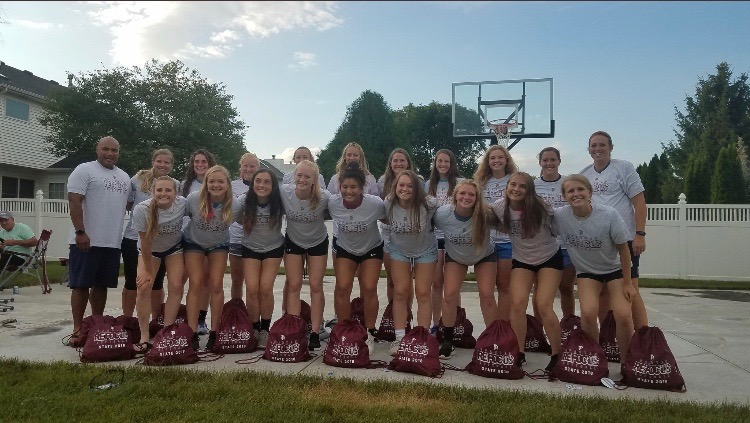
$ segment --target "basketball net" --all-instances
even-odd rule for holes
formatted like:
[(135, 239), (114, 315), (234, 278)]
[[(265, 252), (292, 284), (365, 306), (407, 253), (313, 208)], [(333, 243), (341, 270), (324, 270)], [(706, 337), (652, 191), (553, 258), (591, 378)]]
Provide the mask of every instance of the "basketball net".
[(517, 127), (517, 123), (515, 120), (511, 120), (503, 123), (490, 123), (489, 125), (492, 131), (497, 138), (498, 144), (504, 146), (502, 147), (508, 148), (510, 141), (511, 136), (510, 132), (512, 129)]

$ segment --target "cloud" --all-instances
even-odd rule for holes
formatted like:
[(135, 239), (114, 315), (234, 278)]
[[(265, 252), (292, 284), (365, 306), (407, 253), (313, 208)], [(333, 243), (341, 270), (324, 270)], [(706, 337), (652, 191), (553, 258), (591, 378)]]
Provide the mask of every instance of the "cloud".
[[(153, 2), (133, 1), (129, 2), (89, 2), (87, 14), (94, 25), (108, 28), (113, 37), (110, 54), (114, 63), (118, 65), (141, 65), (153, 58), (161, 60), (197, 58), (227, 58), (246, 38), (262, 39), (284, 32), (299, 30), (311, 30), (324, 31), (341, 25), (344, 20), (337, 16), (338, 6), (333, 2)], [(297, 58), (297, 67), (303, 68), (315, 65), (313, 54), (312, 61)]]
[(36, 29), (47, 30), (52, 28), (56, 26), (60, 27), (63, 25), (55, 25), (51, 23), (43, 22), (37, 22), (28, 20), (18, 19), (12, 19), (8, 21), (12, 24), (15, 24), (25, 28), (32, 29)]
[(319, 65), (316, 61), (317, 56), (313, 53), (305, 52), (294, 52), (294, 63), (289, 64), (288, 67), (292, 69), (299, 68), (305, 69)]

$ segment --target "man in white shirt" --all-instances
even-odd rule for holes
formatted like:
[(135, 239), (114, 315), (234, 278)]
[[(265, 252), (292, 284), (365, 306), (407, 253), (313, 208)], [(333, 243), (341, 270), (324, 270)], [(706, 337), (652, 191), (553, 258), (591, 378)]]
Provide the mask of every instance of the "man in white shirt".
[(108, 135), (98, 141), (96, 149), (97, 160), (81, 164), (75, 168), (69, 177), (67, 185), (70, 214), (72, 225), (69, 240), (70, 247), (69, 266), (69, 286), (71, 290), (71, 305), (74, 329), (70, 344), (74, 344), (82, 324), (84, 313), (89, 302), (93, 315), (103, 315), (107, 297), (107, 288), (117, 288), (120, 263), (120, 251), (126, 208), (130, 190), (130, 177), (115, 165), (119, 158), (120, 148), (119, 141)]

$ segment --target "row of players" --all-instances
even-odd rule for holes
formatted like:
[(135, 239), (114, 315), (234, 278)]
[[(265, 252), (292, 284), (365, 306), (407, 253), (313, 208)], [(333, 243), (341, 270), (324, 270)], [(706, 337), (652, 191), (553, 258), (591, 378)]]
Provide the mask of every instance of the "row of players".
[[(232, 182), (225, 168), (212, 165), (213, 157), (206, 151), (195, 152), (186, 179), (180, 184), (165, 175), (170, 171), (172, 156), (166, 149), (154, 152), (152, 169), (140, 172), (132, 180), (134, 211), (125, 238), (137, 234), (141, 254), (136, 278), (138, 313), (143, 330), (140, 348), (148, 348), (148, 318), (160, 302), (157, 269), (166, 270), (170, 287), (165, 309), (165, 324), (173, 321), (183, 295), (184, 275), (190, 277), (187, 300), (189, 326), (198, 331), (202, 296), (210, 292), (213, 330), (217, 329), (224, 299), (223, 274), (228, 254), (232, 275), (232, 297), (242, 297), (243, 279), (246, 286), (248, 311), (262, 342), (268, 331), (273, 310), (273, 283), (283, 257), (287, 279), (282, 309), (299, 315), (303, 265), (306, 259), (309, 271), (313, 328), (322, 323), (324, 304), (322, 281), (327, 259), (328, 239), (323, 220), (328, 214), (334, 221), (333, 255), (336, 280), (334, 307), (337, 318), (347, 318), (354, 277), (358, 276), (365, 307), (365, 322), (372, 340), (378, 308), (377, 281), (385, 258), (397, 337), (392, 349), (394, 353), (404, 332), (413, 293), (417, 300), (417, 325), (431, 327), (442, 317), (446, 337), (440, 352), (445, 359), (452, 354), (452, 329), (461, 286), (469, 266), (474, 266), (485, 325), (499, 318), (510, 320), (523, 352), (528, 297), (536, 284), (535, 303), (553, 347), (553, 365), (559, 343), (559, 321), (552, 308), (555, 292), (561, 287), (564, 315), (575, 314), (572, 290), (576, 264), (583, 330), (596, 337), (600, 291), (611, 293), (603, 309), (613, 309), (618, 323), (618, 339), (627, 342), (634, 328), (631, 307), (639, 298), (631, 273), (629, 243), (638, 255), (646, 246), (629, 232), (639, 214), (631, 205), (631, 222), (626, 222), (615, 210), (591, 204), (590, 199), (637, 175), (631, 164), (611, 159), (612, 144), (608, 134), (597, 132), (588, 141), (594, 163), (582, 172), (594, 171), (595, 189), (586, 177), (572, 176), (564, 180), (558, 171), (561, 155), (551, 146), (540, 152), (541, 177), (537, 179), (518, 171), (508, 150), (500, 146), (489, 147), (472, 181), (460, 177), (452, 151), (440, 150), (436, 155), (428, 182), (412, 173), (408, 152), (398, 148), (390, 156), (387, 172), (378, 182), (368, 173), (363, 151), (355, 142), (346, 146), (327, 191), (321, 189), (322, 179), (308, 149), (301, 148), (295, 153), (296, 171), (279, 184), (271, 171), (259, 170), (257, 157), (248, 153), (240, 160), (240, 179)], [(318, 333), (311, 333), (310, 347), (319, 348)], [(283, 215), (286, 219), (286, 235), (281, 233)], [(562, 244), (551, 233), (564, 235)], [(209, 345), (216, 334), (210, 330)], [(497, 302), (493, 291), (500, 290)]]

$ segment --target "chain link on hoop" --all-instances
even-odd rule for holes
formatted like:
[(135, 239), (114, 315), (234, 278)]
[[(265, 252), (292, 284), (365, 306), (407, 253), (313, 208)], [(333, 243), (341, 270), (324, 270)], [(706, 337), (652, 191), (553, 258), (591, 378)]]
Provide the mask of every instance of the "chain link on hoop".
[(508, 148), (510, 141), (511, 135), (510, 131), (517, 127), (517, 121), (513, 120), (509, 120), (509, 121), (501, 123), (490, 123), (489, 126), (497, 138), (498, 144), (504, 146), (502, 147)]

